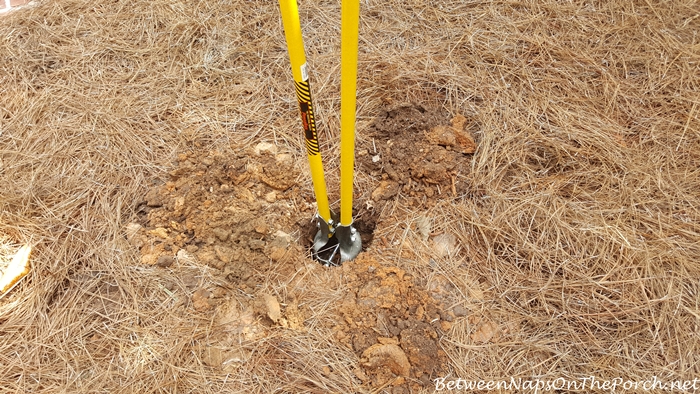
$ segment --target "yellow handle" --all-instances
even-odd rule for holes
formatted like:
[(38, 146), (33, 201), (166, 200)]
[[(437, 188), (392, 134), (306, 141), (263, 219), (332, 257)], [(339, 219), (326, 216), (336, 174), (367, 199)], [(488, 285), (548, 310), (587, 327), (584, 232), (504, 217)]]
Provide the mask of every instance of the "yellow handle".
[(352, 225), (353, 184), (354, 172), (354, 153), (356, 109), (356, 88), (359, 30), (359, 0), (342, 0), (341, 11), (341, 147), (340, 170), (340, 225), (345, 226)]
[(308, 76), (306, 69), (306, 61), (297, 5), (296, 0), (280, 0), (280, 6), (290, 60), (305, 137), (307, 152), (319, 215), (326, 223), (330, 223), (331, 217), (327, 194), (322, 161), (319, 146)]

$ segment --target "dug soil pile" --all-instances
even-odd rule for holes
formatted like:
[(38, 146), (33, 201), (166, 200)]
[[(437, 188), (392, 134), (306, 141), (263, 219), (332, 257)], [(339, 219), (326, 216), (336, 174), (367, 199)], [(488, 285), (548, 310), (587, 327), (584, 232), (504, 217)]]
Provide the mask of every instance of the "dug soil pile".
[[(307, 330), (305, 322), (311, 315), (302, 296), (293, 292), (305, 278), (297, 276), (310, 264), (315, 266), (309, 248), (316, 227), (310, 224), (316, 212), (312, 193), (298, 185), (302, 177), (290, 154), (271, 144), (261, 143), (253, 148), (238, 146), (225, 151), (189, 151), (181, 153), (167, 181), (150, 189), (139, 206), (140, 220), (127, 226), (127, 236), (131, 244), (140, 249), (142, 263), (181, 273), (189, 287), (178, 290), (171, 286), (166, 290), (190, 297), (189, 312), (209, 315), (220, 327), (214, 352), (209, 345), (197, 347), (206, 363), (216, 368), (231, 370), (231, 360), (241, 360), (238, 339), (220, 333), (231, 332), (253, 339), (269, 336), (277, 329)], [(418, 105), (408, 104), (387, 109), (372, 124), (368, 138), (359, 147), (359, 168), (371, 176), (372, 181), (363, 186), (372, 190), (370, 198), (359, 199), (358, 227), (367, 250), (359, 258), (340, 267), (313, 267), (331, 271), (329, 282), (317, 285), (336, 287), (342, 282), (342, 303), (330, 307), (336, 319), (325, 323), (333, 334), (332, 340), (356, 353), (361, 367), (354, 370), (356, 377), (370, 389), (389, 385), (404, 388), (430, 386), (434, 378), (445, 375), (447, 358), (439, 345), (440, 339), (456, 316), (442, 300), (444, 289), (436, 289), (432, 294), (417, 284), (414, 278), (398, 267), (381, 265), (373, 256), (382, 251), (381, 246), (371, 247), (374, 229), (393, 217), (380, 214), (387, 204), (406, 204), (410, 206), (434, 206), (439, 199), (464, 193), (471, 155), (476, 147), (472, 136), (465, 127), (466, 118), (457, 115), (449, 123), (446, 116)], [(203, 265), (212, 269), (219, 282), (201, 283), (181, 268), (192, 265)], [(281, 306), (276, 296), (267, 293), (262, 289), (270, 282), (290, 282), (290, 292)]]

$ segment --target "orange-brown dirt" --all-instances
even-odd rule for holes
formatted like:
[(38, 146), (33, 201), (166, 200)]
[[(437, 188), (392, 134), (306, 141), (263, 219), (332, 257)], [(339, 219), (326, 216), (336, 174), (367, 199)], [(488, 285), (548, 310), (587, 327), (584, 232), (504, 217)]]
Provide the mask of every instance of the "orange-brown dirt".
[(358, 146), (358, 156), (359, 168), (382, 181), (371, 193), (372, 201), (378, 203), (377, 210), (388, 200), (393, 200), (398, 194), (407, 197), (409, 206), (424, 206), (431, 207), (444, 194), (454, 197), (466, 191), (471, 155), (477, 148), (470, 131), (478, 125), (461, 115), (457, 115), (448, 122), (447, 116), (414, 104), (396, 106), (388, 109), (378, 116), (370, 126), (364, 143)]

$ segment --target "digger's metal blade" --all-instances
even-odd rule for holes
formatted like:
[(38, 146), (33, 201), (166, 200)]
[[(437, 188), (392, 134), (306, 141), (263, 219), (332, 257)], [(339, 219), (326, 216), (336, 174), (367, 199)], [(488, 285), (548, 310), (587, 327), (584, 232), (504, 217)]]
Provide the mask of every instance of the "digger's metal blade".
[(319, 229), (314, 238), (313, 250), (315, 259), (327, 266), (337, 266), (346, 261), (352, 260), (360, 253), (362, 246), (360, 235), (352, 225), (348, 226), (333, 226), (337, 217), (331, 212), (332, 218), (330, 223), (326, 223), (323, 219), (317, 216), (317, 225)]
[(315, 236), (313, 248), (315, 253), (319, 253), (328, 243), (333, 236), (334, 232), (333, 223), (333, 219), (328, 223), (319, 216), (317, 216), (316, 219), (319, 230)]
[(346, 226), (339, 225), (335, 229), (335, 237), (337, 237), (341, 260), (341, 263), (347, 261), (353, 260), (361, 251), (362, 247), (362, 243), (360, 235), (352, 225)]

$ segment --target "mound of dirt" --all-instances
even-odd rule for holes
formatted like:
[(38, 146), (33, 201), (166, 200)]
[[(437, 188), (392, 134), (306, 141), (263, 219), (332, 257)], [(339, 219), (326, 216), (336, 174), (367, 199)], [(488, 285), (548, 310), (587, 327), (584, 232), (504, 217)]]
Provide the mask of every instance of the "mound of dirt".
[(404, 104), (386, 110), (375, 119), (368, 131), (369, 137), (358, 145), (358, 156), (359, 170), (367, 172), (374, 177), (381, 180), (371, 194), (372, 205), (379, 207), (398, 196), (406, 197), (409, 206), (420, 207), (433, 207), (438, 199), (448, 197), (455, 197), (464, 193), (467, 188), (467, 175), (470, 167), (471, 155), (477, 149), (472, 132), (479, 126), (476, 122), (461, 115), (454, 116), (448, 123), (447, 116), (436, 110), (413, 104)]
[(380, 387), (388, 384), (408, 388), (428, 386), (436, 376), (444, 375), (446, 358), (438, 343), (447, 320), (455, 318), (451, 312), (445, 312), (444, 307), (416, 284), (413, 278), (400, 268), (381, 265), (369, 254), (360, 254), (354, 261), (343, 263), (342, 272), (347, 288), (343, 304), (338, 306), (337, 312), (342, 318), (333, 329), (336, 339), (350, 348), (359, 356), (364, 370), (355, 372), (357, 376), (372, 387)]
[(177, 168), (171, 172), (169, 181), (154, 187), (147, 193), (140, 208), (143, 229), (139, 232), (136, 224), (137, 234), (131, 241), (141, 248), (142, 263), (168, 266), (177, 260), (196, 260), (219, 271), (224, 278), (243, 291), (252, 292), (274, 264), (276, 274), (283, 276), (294, 271), (294, 263), (302, 248), (292, 241), (291, 233), (300, 229), (298, 223), (312, 216), (312, 206), (301, 197), (294, 183), (297, 174), (288, 154), (278, 154), (269, 147), (257, 153), (238, 150), (225, 153), (213, 152), (206, 154), (180, 154)]

